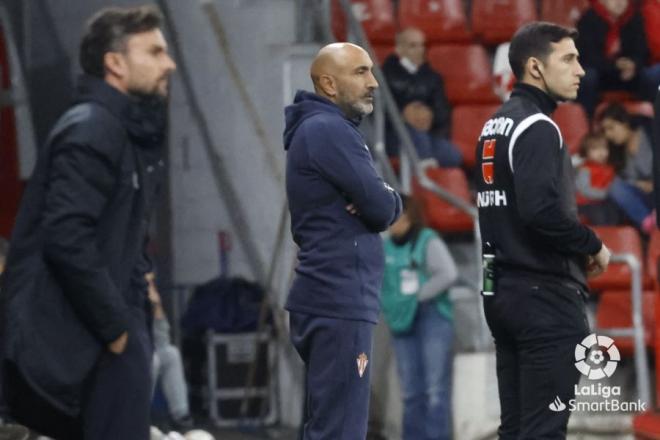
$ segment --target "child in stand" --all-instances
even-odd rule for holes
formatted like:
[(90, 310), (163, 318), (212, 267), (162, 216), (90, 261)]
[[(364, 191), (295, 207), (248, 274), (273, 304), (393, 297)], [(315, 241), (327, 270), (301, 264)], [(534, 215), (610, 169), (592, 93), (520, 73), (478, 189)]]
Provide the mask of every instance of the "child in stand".
[(584, 160), (578, 169), (576, 175), (576, 192), (579, 215), (591, 225), (611, 225), (619, 223), (620, 216), (616, 207), (608, 198), (608, 190), (615, 177), (615, 170), (609, 163), (609, 146), (606, 138), (599, 133), (590, 133), (583, 138), (580, 148), (580, 154)]

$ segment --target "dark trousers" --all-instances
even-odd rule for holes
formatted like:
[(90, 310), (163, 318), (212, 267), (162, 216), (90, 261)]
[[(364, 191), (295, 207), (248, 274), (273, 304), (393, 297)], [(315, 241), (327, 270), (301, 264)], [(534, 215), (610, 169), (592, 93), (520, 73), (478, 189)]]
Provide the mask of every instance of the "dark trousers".
[(134, 308), (126, 349), (122, 354), (116, 355), (108, 351), (104, 352), (87, 383), (80, 417), (76, 419), (65, 416), (45, 401), (26, 384), (17, 371), (9, 371), (13, 381), (9, 397), (12, 414), (18, 421), (39, 432), (59, 440), (118, 440), (144, 440), (149, 438), (150, 423), (152, 343), (148, 333), (148, 324), (143, 310)]
[[(484, 297), (485, 315), (495, 341), (498, 385), (501, 409), (501, 422), (498, 432), (500, 440), (544, 440), (565, 439), (569, 415), (568, 402), (575, 397), (574, 388), (579, 380), (580, 374), (574, 365), (575, 348), (589, 332), (583, 296), (580, 291), (558, 282), (547, 281), (511, 277), (498, 280), (495, 295)], [(563, 411), (552, 411), (549, 406), (558, 397), (566, 407)]]
[(366, 439), (368, 417), (371, 349), (374, 324), (363, 321), (336, 319), (295, 312), (290, 312), (291, 341), (305, 364), (306, 382), (305, 416), (302, 439), (307, 440), (362, 440)]

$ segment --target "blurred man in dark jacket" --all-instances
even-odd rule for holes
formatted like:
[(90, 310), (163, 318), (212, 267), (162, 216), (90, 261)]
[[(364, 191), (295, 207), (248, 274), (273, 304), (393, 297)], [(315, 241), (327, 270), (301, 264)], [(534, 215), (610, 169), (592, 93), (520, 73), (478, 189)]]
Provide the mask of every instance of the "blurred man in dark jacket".
[(13, 416), (20, 422), (51, 437), (69, 439), (148, 439), (151, 378), (152, 345), (148, 333), (147, 286), (144, 274), (151, 269), (143, 252), (149, 217), (164, 168), (163, 156), (168, 78), (175, 68), (160, 28), (162, 19), (157, 9), (146, 7), (114, 8), (101, 11), (89, 21), (80, 48), (80, 64), (85, 74), (80, 78), (75, 103), (56, 123), (41, 154), (23, 199), (13, 233), (2, 292), (6, 301), (6, 351), (3, 363), (8, 400)]
[[(419, 29), (409, 28), (399, 33), (396, 38), (396, 53), (389, 56), (383, 64), (383, 71), (389, 87), (406, 123), (420, 158), (425, 159), (434, 159), (442, 166), (459, 166), (462, 161), (461, 152), (448, 140), (450, 124), (450, 106), (445, 93), (442, 77), (425, 60), (425, 36)], [(398, 138), (393, 131), (392, 127), (388, 125), (388, 154), (395, 155), (398, 149)]]
[(578, 100), (591, 117), (594, 113), (600, 92), (604, 90), (622, 90), (639, 94), (641, 98), (652, 100), (654, 95), (648, 96), (646, 83), (652, 80), (644, 75), (648, 75), (645, 66), (650, 56), (642, 17), (633, 2), (629, 0), (593, 0), (591, 6), (578, 21), (577, 28), (580, 36), (577, 42), (577, 47), (580, 53), (580, 62), (585, 70), (585, 76), (581, 82)]
[(313, 62), (311, 72), (315, 93), (298, 91), (293, 105), (287, 107), (284, 145), (287, 152), (286, 186), (293, 238), (299, 248), (296, 275), (285, 307), (290, 312), (291, 340), (305, 364), (307, 395), (303, 439), (353, 440), (366, 438), (372, 335), (379, 313), (379, 295), (384, 269), (384, 250), (379, 234), (395, 221), (401, 210), (401, 199), (376, 173), (369, 150), (357, 128), (362, 117), (372, 112), (374, 91), (379, 86), (372, 73), (372, 63), (367, 53), (360, 47), (347, 43), (336, 43), (324, 47)]

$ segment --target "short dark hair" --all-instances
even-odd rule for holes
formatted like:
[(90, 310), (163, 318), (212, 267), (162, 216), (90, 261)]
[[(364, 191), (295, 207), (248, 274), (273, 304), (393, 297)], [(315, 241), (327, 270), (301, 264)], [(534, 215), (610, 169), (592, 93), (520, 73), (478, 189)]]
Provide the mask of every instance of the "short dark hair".
[(104, 56), (108, 52), (124, 50), (126, 39), (131, 35), (152, 30), (161, 27), (163, 19), (159, 10), (153, 4), (135, 7), (114, 7), (102, 9), (91, 17), (87, 23), (80, 47), (79, 54), (79, 61), (83, 71), (87, 74), (99, 77), (105, 76)]
[(610, 104), (602, 110), (598, 116), (598, 121), (601, 122), (605, 119), (610, 119), (619, 122), (632, 128), (634, 127), (632, 115), (627, 111), (625, 107), (619, 103), (614, 102)]
[(511, 41), (509, 51), (509, 63), (514, 74), (519, 81), (523, 78), (525, 71), (525, 65), (530, 57), (535, 57), (544, 61), (551, 51), (551, 43), (557, 43), (566, 38), (577, 40), (579, 34), (576, 29), (569, 28), (552, 23), (546, 22), (533, 22), (521, 27), (514, 35)]

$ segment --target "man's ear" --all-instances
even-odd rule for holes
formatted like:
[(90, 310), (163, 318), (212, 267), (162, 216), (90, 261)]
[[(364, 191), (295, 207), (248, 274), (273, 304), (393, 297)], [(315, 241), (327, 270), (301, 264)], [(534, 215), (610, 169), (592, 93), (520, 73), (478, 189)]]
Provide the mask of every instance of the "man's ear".
[(319, 86), (326, 96), (331, 97), (335, 97), (337, 94), (337, 86), (335, 78), (333, 76), (324, 74), (320, 76), (319, 81)]
[(530, 57), (527, 61), (527, 71), (529, 75), (533, 78), (540, 81), (543, 77), (543, 69), (541, 61), (535, 57)]
[(125, 76), (126, 68), (126, 62), (122, 54), (118, 52), (106, 52), (104, 56), (104, 65), (106, 72), (118, 77), (122, 78)]

